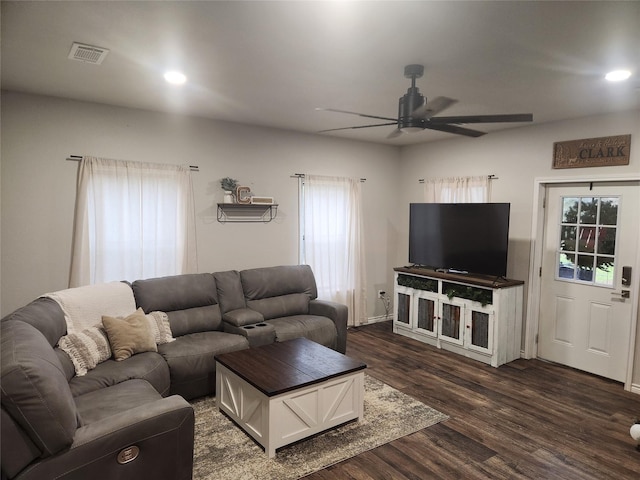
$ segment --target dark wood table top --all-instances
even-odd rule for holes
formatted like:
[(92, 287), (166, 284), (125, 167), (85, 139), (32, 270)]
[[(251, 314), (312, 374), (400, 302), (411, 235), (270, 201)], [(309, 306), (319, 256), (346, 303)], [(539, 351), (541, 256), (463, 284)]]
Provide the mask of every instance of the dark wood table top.
[(269, 397), (327, 380), (331, 378), (367, 368), (365, 364), (305, 338), (299, 338), (290, 341), (273, 343), (268, 345), (222, 354), (215, 357), (216, 361), (223, 365)]
[(488, 275), (467, 274), (457, 273), (442, 272), (424, 267), (397, 267), (393, 270), (400, 273), (406, 273), (442, 279), (471, 284), (487, 288), (497, 289), (523, 285), (525, 281), (504, 278)]

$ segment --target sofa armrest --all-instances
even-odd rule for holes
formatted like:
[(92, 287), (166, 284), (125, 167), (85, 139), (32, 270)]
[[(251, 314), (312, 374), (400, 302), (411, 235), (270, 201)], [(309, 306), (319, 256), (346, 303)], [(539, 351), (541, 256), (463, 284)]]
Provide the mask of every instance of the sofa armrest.
[(346, 353), (346, 344), (347, 326), (348, 310), (346, 305), (330, 301), (314, 299), (309, 302), (309, 313), (312, 315), (324, 316), (329, 318), (335, 323), (337, 331), (337, 350), (341, 353)]
[(226, 312), (223, 316), (223, 321), (236, 327), (241, 327), (246, 325), (250, 325), (263, 322), (265, 317), (258, 311), (247, 308), (241, 308)]
[[(130, 410), (81, 427), (77, 431), (70, 449), (33, 465), (22, 472), (21, 480), (49, 478), (66, 479), (89, 479), (94, 480), (150, 478), (172, 480), (191, 480), (193, 468), (194, 422), (194, 411), (190, 404), (180, 396), (174, 395)], [(139, 453), (135, 459), (123, 464), (118, 461), (119, 454), (125, 450), (135, 451), (129, 447), (137, 447)]]

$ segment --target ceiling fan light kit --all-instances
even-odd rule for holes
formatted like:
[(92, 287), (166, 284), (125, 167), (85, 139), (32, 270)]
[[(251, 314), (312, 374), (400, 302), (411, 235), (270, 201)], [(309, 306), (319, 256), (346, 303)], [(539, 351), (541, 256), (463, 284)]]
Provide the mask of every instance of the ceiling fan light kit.
[(397, 124), (396, 128), (386, 138), (393, 138), (405, 133), (411, 133), (429, 129), (472, 137), (483, 136), (485, 132), (461, 127), (458, 125), (469, 123), (489, 123), (528, 122), (533, 120), (533, 115), (529, 113), (524, 114), (481, 115), (467, 116), (437, 117), (434, 116), (457, 102), (458, 101), (447, 97), (437, 97), (429, 102), (421, 93), (415, 84), (416, 79), (422, 77), (424, 73), (424, 65), (413, 64), (405, 66), (404, 76), (411, 79), (411, 84), (406, 94), (399, 98), (398, 115), (397, 119), (328, 108), (316, 108), (320, 110), (357, 115), (362, 117), (386, 120), (387, 123), (374, 124), (322, 130), (318, 133), (342, 130), (376, 127)]
[(605, 79), (612, 82), (624, 81), (631, 77), (631, 72), (627, 70), (616, 70), (610, 72), (606, 74)]
[(187, 82), (187, 77), (183, 73), (173, 70), (175, 71), (167, 71), (164, 75), (164, 80), (173, 85), (181, 85)]

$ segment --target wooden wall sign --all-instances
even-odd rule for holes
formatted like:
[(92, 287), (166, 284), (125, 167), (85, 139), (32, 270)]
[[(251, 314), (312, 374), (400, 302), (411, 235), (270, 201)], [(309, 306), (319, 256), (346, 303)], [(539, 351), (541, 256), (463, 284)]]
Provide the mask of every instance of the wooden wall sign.
[(630, 156), (631, 135), (624, 135), (584, 139), (561, 142), (555, 142), (553, 152), (553, 168), (557, 169), (607, 166), (628, 165)]

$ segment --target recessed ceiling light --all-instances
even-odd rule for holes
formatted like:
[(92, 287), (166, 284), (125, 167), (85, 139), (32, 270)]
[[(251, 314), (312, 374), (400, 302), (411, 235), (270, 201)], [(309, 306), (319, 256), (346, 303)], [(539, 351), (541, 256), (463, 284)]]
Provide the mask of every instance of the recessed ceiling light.
[(612, 71), (606, 74), (605, 79), (609, 81), (622, 81), (627, 79), (631, 76), (631, 72), (626, 70), (615, 70), (617, 71)]
[(169, 71), (164, 74), (164, 76), (165, 80), (169, 83), (176, 85), (181, 85), (185, 83), (187, 79), (185, 75), (180, 72), (176, 71)]

